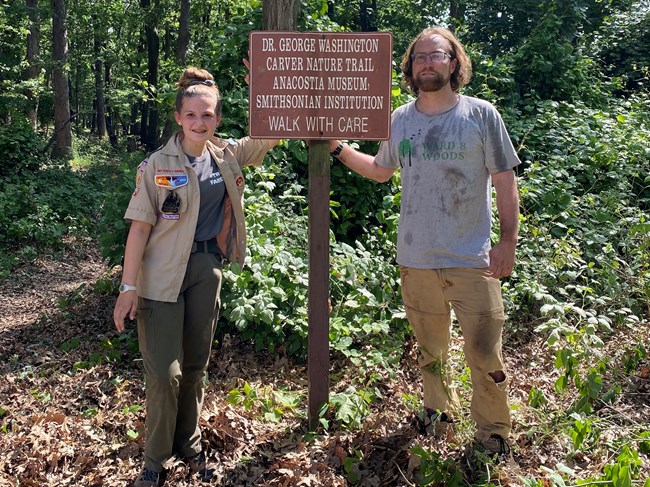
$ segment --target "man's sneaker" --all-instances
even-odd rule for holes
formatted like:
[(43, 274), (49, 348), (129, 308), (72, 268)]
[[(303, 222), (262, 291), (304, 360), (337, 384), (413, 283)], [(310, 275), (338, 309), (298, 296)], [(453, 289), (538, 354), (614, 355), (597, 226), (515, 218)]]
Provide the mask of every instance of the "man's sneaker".
[(416, 418), (421, 434), (425, 434), (435, 438), (449, 440), (453, 438), (455, 433), (454, 421), (446, 413), (433, 410), (429, 408), (425, 408), (417, 414)]
[(492, 434), (490, 437), (480, 442), (483, 447), (495, 463), (514, 463), (511, 447), (507, 439), (500, 435), (496, 434)]
[(184, 460), (189, 467), (192, 473), (198, 473), (202, 481), (209, 481), (213, 479), (215, 475), (215, 468), (208, 465), (205, 455), (202, 451), (197, 454), (186, 458)]
[(145, 467), (138, 478), (133, 484), (133, 487), (157, 487), (162, 485), (162, 474), (149, 469)]

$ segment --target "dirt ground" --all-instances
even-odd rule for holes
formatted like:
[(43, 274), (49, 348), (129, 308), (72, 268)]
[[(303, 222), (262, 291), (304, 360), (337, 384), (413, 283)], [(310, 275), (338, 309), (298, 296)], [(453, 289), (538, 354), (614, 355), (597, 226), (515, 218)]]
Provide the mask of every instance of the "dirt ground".
[[(413, 343), (407, 343), (399, 372), (378, 382), (381, 399), (373, 403), (361, 429), (308, 433), (306, 424), (307, 366), (281, 354), (254, 353), (252, 348), (234, 336), (224, 336), (213, 352), (202, 419), (203, 443), (210, 460), (216, 464), (219, 485), (320, 486), (396, 486), (433, 485), (524, 485), (522, 478), (539, 478), (542, 485), (554, 485), (549, 476), (561, 463), (574, 470), (578, 479), (597, 475), (611, 459), (600, 449), (567, 457), (571, 440), (567, 435), (557, 435), (557, 424), (569, 398), (557, 396), (552, 387), (558, 374), (543, 339), (531, 332), (529, 336), (505, 336), (505, 354), (511, 378), (510, 393), (514, 423), (512, 439), (517, 465), (495, 465), (480, 460), (473, 447), (468, 407), (463, 410), (455, 440), (438, 442), (421, 434), (413, 418), (415, 407), (404, 398), (418, 396), (420, 388)], [(56, 255), (41, 255), (35, 262), (17, 269), (11, 277), (1, 281), (0, 336), (0, 486), (129, 486), (141, 468), (144, 427), (144, 395), (142, 373), (135, 334), (119, 338), (111, 321), (116, 276), (108, 270), (92, 243), (70, 242), (63, 252)], [(647, 363), (624, 383), (620, 400), (597, 413), (606, 426), (598, 441), (612, 442), (631, 429), (649, 428), (650, 384)], [(281, 421), (264, 420), (260, 400), (283, 388), (302, 398), (296, 410), (284, 409)], [(358, 378), (343, 358), (332, 356), (331, 391), (342, 391)], [(190, 486), (199, 484), (180, 459), (169, 462), (166, 486)], [(230, 391), (243, 388), (245, 381), (251, 386), (251, 405), (232, 405), (226, 400)], [(532, 387), (542, 390), (549, 401), (542, 415), (526, 405)], [(624, 340), (650, 340), (647, 323), (638, 330), (613, 341), (613, 347), (622, 347)], [(650, 460), (642, 453), (641, 477), (650, 478)], [(437, 471), (445, 478), (422, 479), (424, 474)], [(462, 479), (453, 484), (454, 472)], [(418, 445), (429, 454), (418, 454)]]

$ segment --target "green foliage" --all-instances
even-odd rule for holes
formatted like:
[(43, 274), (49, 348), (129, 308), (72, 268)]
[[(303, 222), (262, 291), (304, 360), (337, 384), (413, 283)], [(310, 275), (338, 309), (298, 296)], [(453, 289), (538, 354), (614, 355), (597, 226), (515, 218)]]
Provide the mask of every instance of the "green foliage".
[(461, 471), (456, 463), (453, 459), (443, 459), (439, 453), (428, 450), (419, 445), (415, 445), (411, 450), (411, 454), (419, 457), (420, 461), (419, 473), (422, 478), (418, 481), (418, 485), (423, 487), (443, 485), (451, 487), (459, 487), (467, 485), (464, 479)]
[(228, 394), (226, 399), (228, 403), (237, 406), (242, 406), (247, 411), (257, 411), (265, 421), (276, 422), (280, 421), (287, 412), (294, 410), (300, 405), (301, 399), (301, 395), (291, 391), (285, 390), (271, 391), (263, 390), (259, 391), (252, 388), (248, 382), (244, 381), (242, 387), (231, 390)]
[[(246, 213), (250, 258), (243, 269), (232, 265), (224, 271), (220, 333), (225, 333), (234, 328), (244, 339), (253, 341), (256, 349), (273, 351), (279, 348), (290, 355), (305, 357), (307, 335), (308, 229), (304, 174), (300, 164), (289, 165), (289, 157), (306, 159), (304, 144), (290, 141), (269, 155), (263, 169), (247, 172)], [(334, 350), (341, 353), (359, 367), (369, 369), (379, 364), (389, 367), (395, 366), (401, 355), (401, 345), (408, 328), (404, 319), (398, 320), (393, 332), (389, 333), (388, 321), (402, 313), (399, 301), (398, 270), (390, 261), (376, 258), (377, 253), (393, 256), (396, 237), (396, 198), (386, 195), (373, 211), (377, 221), (385, 222), (385, 228), (368, 226), (368, 232), (357, 240), (354, 247), (331, 238), (330, 302), (332, 309), (330, 316), (330, 341)]]
[[(530, 0), (501, 0), (493, 2), (466, 2), (465, 23), (460, 28), (461, 38), (469, 45), (473, 45), (489, 59), (504, 59), (512, 68), (520, 95), (525, 96), (532, 94), (544, 99), (591, 101), (595, 103), (604, 103), (605, 94), (620, 88), (622, 83), (632, 91), (642, 90), (642, 83), (648, 74), (648, 9), (643, 3), (634, 1), (604, 2), (597, 0), (556, 0), (545, 2)], [(481, 65), (475, 64), (475, 74), (482, 76)], [(604, 77), (605, 72), (610, 78)]]
[(355, 449), (353, 452), (353, 456), (346, 456), (343, 460), (343, 467), (347, 480), (353, 484), (358, 482), (361, 478), (359, 467), (363, 458), (363, 455), (361, 451)]
[(279, 210), (284, 205), (293, 206), (298, 201), (304, 201), (304, 197), (299, 194), (301, 188), (297, 185), (286, 187), (278, 201), (274, 201), (267, 191), (275, 189), (274, 172), (247, 173), (248, 180), (246, 202), (248, 245), (252, 258), (242, 270), (235, 265), (224, 271), (224, 286), (222, 292), (222, 317), (241, 334), (244, 339), (253, 340), (257, 349), (267, 348), (272, 352), (280, 343), (290, 355), (304, 350), (306, 339), (306, 294), (307, 272), (306, 250), (303, 245), (306, 240), (306, 219)]
[(412, 2), (408, 0), (377, 0), (376, 9), (372, 8), (373, 3), (355, 0), (350, 2), (330, 2), (330, 8), (327, 12), (327, 2), (317, 1), (311, 11), (316, 10), (320, 3), (322, 14), (325, 10), (332, 20), (347, 30), (360, 32), (364, 30), (364, 21), (366, 25), (366, 31), (392, 32), (393, 36), (393, 50), (396, 60), (404, 53), (410, 42), (421, 30), (430, 26), (443, 23), (448, 6), (445, 2), (436, 1), (420, 2)]
[(519, 45), (513, 59), (516, 80), (519, 85), (527, 88), (523, 89), (537, 94), (544, 99), (573, 99), (586, 94), (576, 91), (582, 89), (589, 89), (592, 85), (588, 82), (591, 78), (590, 68), (592, 60), (584, 56), (574, 44), (574, 38), (577, 34), (575, 26), (582, 21), (580, 9), (562, 9), (563, 0), (544, 3), (548, 7), (541, 14), (530, 36)]
[(59, 347), (62, 351), (66, 353), (77, 348), (79, 346), (80, 342), (79, 338), (77, 337), (74, 338), (67, 342), (62, 343)]
[(593, 47), (602, 63), (605, 71), (611, 77), (620, 79), (626, 92), (647, 91), (650, 65), (650, 10), (640, 2), (630, 2), (630, 8), (613, 13), (613, 14), (605, 19), (601, 34), (596, 37)]
[(19, 119), (13, 123), (0, 126), (0, 151), (3, 155), (3, 160), (0, 166), (0, 177), (6, 177), (13, 174), (19, 175), (35, 171), (39, 166), (43, 144), (38, 134), (33, 131), (26, 121)]
[[(0, 225), (4, 229), (0, 236), (0, 246), (5, 252), (0, 259), (0, 274), (7, 274), (17, 263), (34, 259), (42, 249), (62, 248), (68, 235), (84, 238), (96, 235), (97, 223), (102, 205), (106, 172), (105, 155), (87, 169), (77, 170), (71, 165), (78, 161), (73, 160), (69, 163), (55, 164), (42, 155), (33, 162), (14, 172), (0, 177), (4, 189), (0, 194)], [(20, 154), (14, 156), (17, 148), (9, 148), (7, 159), (20, 160)], [(32, 146), (26, 144), (28, 152)], [(29, 155), (25, 154), (25, 160), (29, 160)]]
[(623, 369), (626, 374), (632, 374), (637, 368), (642, 361), (647, 358), (648, 354), (646, 348), (643, 344), (639, 344), (638, 346), (631, 350), (627, 349), (624, 353), (621, 360)]
[(585, 451), (590, 449), (599, 438), (600, 433), (594, 426), (593, 422), (588, 418), (578, 414), (573, 414), (572, 417), (574, 420), (570, 434), (575, 449)]
[[(627, 102), (614, 104), (607, 112), (579, 105), (544, 102), (536, 104), (536, 124), (520, 135), (521, 152), (527, 160), (521, 183), (522, 215), (517, 272), (505, 289), (507, 298), (513, 305), (514, 320), (540, 315), (546, 319), (535, 329), (548, 335), (548, 344), (558, 348), (558, 365), (566, 370), (558, 385), (563, 389), (567, 378), (578, 376), (574, 369), (589, 357), (589, 363), (597, 362), (604, 338), (618, 326), (635, 327), (648, 307), (648, 233), (630, 230), (647, 221), (650, 198), (647, 177), (649, 162), (646, 148), (650, 133), (642, 127), (648, 119), (648, 111), (633, 99)], [(586, 396), (593, 399), (598, 383), (599, 365), (591, 373), (586, 372), (579, 381)]]
[[(464, 90), (464, 94), (477, 97), (491, 102), (500, 108), (500, 110), (515, 105), (519, 100), (519, 89), (514, 78), (513, 67), (508, 58), (499, 55), (492, 57), (471, 46), (466, 46), (467, 53), (472, 61), (473, 71), (471, 82)], [(507, 123), (508, 128), (512, 132), (512, 125)]]
[[(370, 412), (370, 406), (380, 395), (378, 390), (357, 389), (356, 387), (350, 386), (343, 392), (331, 394), (329, 402), (329, 412), (333, 413), (334, 420), (337, 427), (354, 430), (361, 428), (365, 418)], [(324, 417), (328, 410), (324, 410), (321, 415), (321, 422), (326, 429), (330, 427), (330, 423)]]
[(548, 403), (548, 399), (547, 399), (542, 391), (534, 387), (529, 391), (528, 403), (531, 407), (535, 408), (539, 408), (543, 406)]
[[(364, 240), (363, 236), (377, 231), (386, 241), (396, 242), (397, 221), (394, 214), (399, 212), (399, 196), (401, 195), (399, 185), (399, 176), (394, 177), (390, 182), (381, 184), (358, 175), (339, 162), (331, 165), (330, 174), (330, 181), (331, 189), (330, 202), (332, 230), (337, 240), (353, 245), (358, 239)], [(394, 109), (412, 99), (410, 95), (400, 87), (400, 76), (393, 70), (392, 75), (392, 104)], [(363, 152), (370, 154), (376, 154), (378, 147), (378, 142), (361, 141), (352, 143), (352, 146)], [(381, 251), (385, 248), (389, 252), (384, 255), (388, 258), (393, 255), (392, 248), (381, 245), (376, 249)]]
[(610, 482), (613, 487), (631, 487), (633, 484), (633, 479), (637, 478), (640, 467), (642, 463), (637, 452), (631, 449), (627, 446), (624, 446), (615, 463), (604, 466), (604, 477), (600, 480), (606, 480)]
[(127, 207), (135, 187), (136, 171), (139, 164), (145, 158), (145, 154), (138, 152), (118, 155), (120, 161), (111, 180), (111, 184), (105, 189), (105, 201), (102, 214), (99, 223), (99, 231), (102, 253), (110, 265), (121, 265), (123, 260), (125, 246), (129, 228), (129, 223), (124, 220), (124, 213)]

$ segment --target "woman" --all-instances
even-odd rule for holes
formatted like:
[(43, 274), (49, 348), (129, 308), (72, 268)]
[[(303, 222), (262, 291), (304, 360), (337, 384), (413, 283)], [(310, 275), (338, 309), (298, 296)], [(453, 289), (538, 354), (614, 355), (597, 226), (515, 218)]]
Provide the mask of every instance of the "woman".
[(144, 361), (146, 380), (146, 432), (144, 469), (133, 485), (140, 487), (161, 485), (164, 475), (164, 463), (175, 454), (186, 461), (193, 473), (199, 473), (203, 480), (209, 480), (215, 472), (207, 466), (198, 423), (203, 401), (203, 379), (210, 355), (220, 302), (219, 298), (222, 280), (222, 264), (227, 261), (244, 263), (246, 239), (243, 206), (244, 178), (240, 169), (247, 165), (260, 165), (265, 155), (279, 141), (244, 138), (227, 142), (213, 135), (221, 120), (221, 99), (212, 75), (203, 69), (186, 68), (177, 85), (175, 119), (181, 129), (167, 144), (141, 163), (137, 172), (136, 187), (124, 217), (132, 221), (126, 245), (120, 293), (114, 308), (114, 321), (118, 332), (124, 332), (124, 317), (137, 318), (139, 345)]

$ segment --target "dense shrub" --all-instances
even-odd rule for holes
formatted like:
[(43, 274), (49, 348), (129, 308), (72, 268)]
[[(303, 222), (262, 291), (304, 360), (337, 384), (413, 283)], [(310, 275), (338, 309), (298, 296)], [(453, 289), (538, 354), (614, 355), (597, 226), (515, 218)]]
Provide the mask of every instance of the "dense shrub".
[(44, 145), (38, 134), (32, 129), (26, 121), (22, 119), (18, 119), (9, 124), (0, 126), (0, 154), (4, 155), (0, 166), (0, 177), (18, 174), (36, 170), (39, 166), (39, 160), (42, 158), (41, 151)]
[(40, 146), (38, 139), (31, 131), (18, 124), (16, 130), (3, 129), (0, 138), (5, 141), (27, 140), (32, 143), (16, 146), (9, 144), (7, 160), (15, 164), (13, 173), (0, 176), (2, 187), (0, 194), (0, 226), (3, 230), (0, 234), (0, 248), (4, 251), (0, 260), (0, 274), (7, 274), (16, 263), (33, 258), (46, 248), (54, 249), (63, 247), (67, 235), (78, 237), (96, 236), (98, 230), (97, 223), (101, 210), (108, 179), (107, 175), (106, 156), (102, 155), (88, 163), (78, 157), (66, 163), (52, 162), (45, 156), (39, 154), (35, 148)]

